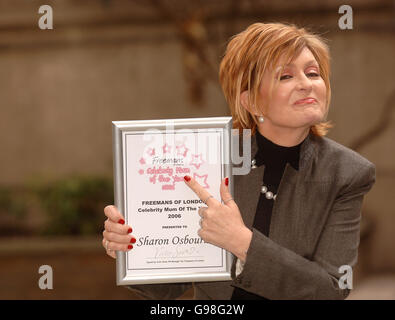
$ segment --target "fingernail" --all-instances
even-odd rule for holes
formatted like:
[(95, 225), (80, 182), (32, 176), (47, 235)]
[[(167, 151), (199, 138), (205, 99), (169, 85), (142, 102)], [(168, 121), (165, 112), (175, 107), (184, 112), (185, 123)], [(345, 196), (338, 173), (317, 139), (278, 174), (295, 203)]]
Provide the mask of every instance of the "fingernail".
[(229, 180), (227, 176), (225, 179), (225, 185), (228, 186)]
[(132, 228), (129, 228), (127, 232), (127, 233), (131, 233), (132, 232)]
[(132, 249), (133, 247), (133, 245), (128, 245), (128, 249)]
[(130, 243), (135, 243), (136, 241), (136, 239), (135, 238), (131, 238)]
[(188, 182), (192, 179), (191, 178), (190, 176), (184, 176), (184, 180)]
[(122, 219), (121, 219), (117, 222), (123, 225), (125, 224), (125, 221)]

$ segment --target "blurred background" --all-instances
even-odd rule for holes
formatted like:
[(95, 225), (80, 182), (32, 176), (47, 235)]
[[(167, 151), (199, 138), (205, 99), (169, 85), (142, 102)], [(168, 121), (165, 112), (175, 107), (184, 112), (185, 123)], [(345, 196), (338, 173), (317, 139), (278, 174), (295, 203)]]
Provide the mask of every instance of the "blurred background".
[[(346, 1), (353, 8), (353, 30), (339, 29), (339, 8), (345, 1), (225, 0), (80, 0), (0, 0), (0, 237), (0, 299), (140, 299), (130, 291), (115, 284), (115, 261), (107, 256), (101, 244), (105, 205), (113, 203), (112, 138), (111, 121), (122, 120), (226, 116), (230, 115), (218, 82), (218, 67), (228, 39), (254, 22), (290, 22), (310, 28), (329, 40), (332, 58), (332, 101), (328, 119), (336, 125), (327, 136), (358, 152), (377, 165), (377, 182), (364, 200), (359, 260), (354, 272), (354, 289), (348, 299), (395, 299), (395, 207), (392, 201), (395, 189), (395, 2), (391, 0), (362, 0)], [(54, 273), (53, 290), (39, 290), (40, 265), (51, 265)], [(53, 30), (41, 30), (38, 25), (40, 5), (50, 5), (53, 10)], [(193, 297), (188, 291), (183, 298)]]

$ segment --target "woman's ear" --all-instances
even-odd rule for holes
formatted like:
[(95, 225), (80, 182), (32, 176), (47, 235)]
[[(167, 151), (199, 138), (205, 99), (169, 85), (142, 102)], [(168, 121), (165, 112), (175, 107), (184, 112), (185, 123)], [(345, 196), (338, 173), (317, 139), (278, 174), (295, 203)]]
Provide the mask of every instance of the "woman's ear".
[(251, 113), (251, 109), (249, 105), (249, 94), (248, 90), (246, 90), (242, 92), (240, 96), (240, 102), (243, 107), (249, 112)]
[(253, 111), (250, 105), (249, 92), (246, 90), (242, 92), (240, 96), (240, 102), (243, 107), (251, 114), (253, 115), (257, 115), (255, 111)]

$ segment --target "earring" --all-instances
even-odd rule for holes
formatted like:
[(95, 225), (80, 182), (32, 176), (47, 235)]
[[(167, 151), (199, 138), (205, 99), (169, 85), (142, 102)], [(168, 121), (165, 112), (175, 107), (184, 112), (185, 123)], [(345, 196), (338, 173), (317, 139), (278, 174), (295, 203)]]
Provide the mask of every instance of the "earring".
[(264, 117), (263, 116), (259, 116), (258, 119), (259, 122), (262, 123), (264, 122)]

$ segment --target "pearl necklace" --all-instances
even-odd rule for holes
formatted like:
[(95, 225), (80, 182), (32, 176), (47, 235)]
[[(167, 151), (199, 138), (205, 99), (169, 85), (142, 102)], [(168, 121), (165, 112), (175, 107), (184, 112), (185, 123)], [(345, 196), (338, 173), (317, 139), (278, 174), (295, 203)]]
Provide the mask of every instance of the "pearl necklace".
[[(269, 191), (268, 190), (267, 186), (263, 185), (262, 185), (260, 193), (265, 194), (266, 199), (271, 199), (276, 200), (276, 198), (277, 194), (273, 194), (273, 192)], [(251, 163), (251, 169), (255, 169), (257, 168), (256, 164), (256, 160), (254, 158)]]

